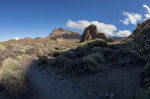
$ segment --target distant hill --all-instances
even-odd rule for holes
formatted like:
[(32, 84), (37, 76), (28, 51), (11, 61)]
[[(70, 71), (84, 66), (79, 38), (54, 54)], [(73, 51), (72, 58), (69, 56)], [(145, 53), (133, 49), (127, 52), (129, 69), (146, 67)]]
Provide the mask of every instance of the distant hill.
[(52, 40), (56, 40), (57, 38), (70, 39), (79, 39), (80, 41), (81, 37), (81, 34), (76, 32), (71, 31), (60, 28), (58, 28), (56, 29), (46, 38)]
[(110, 37), (112, 38), (116, 41), (122, 40), (124, 37)]

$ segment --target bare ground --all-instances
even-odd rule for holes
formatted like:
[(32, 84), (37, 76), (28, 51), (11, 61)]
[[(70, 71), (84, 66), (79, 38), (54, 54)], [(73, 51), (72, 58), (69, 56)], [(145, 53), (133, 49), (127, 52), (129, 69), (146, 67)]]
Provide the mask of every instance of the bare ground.
[[(72, 76), (68, 77), (57, 73), (58, 69), (50, 68), (49, 71), (43, 72), (43, 70), (38, 69), (37, 64), (36, 66), (37, 60), (37, 59), (32, 60), (30, 59), (26, 59), (28, 60), (24, 60), (23, 65), (24, 68), (28, 73), (29, 88), (31, 89), (29, 93), (29, 99), (132, 99), (136, 90), (140, 88), (141, 86), (140, 77), (140, 73), (142, 69), (143, 68), (139, 66), (137, 67), (126, 67), (112, 68), (108, 66), (105, 66), (104, 71), (96, 74), (88, 74), (80, 76)], [(114, 94), (113, 98), (110, 98), (112, 94), (113, 96)], [(1, 92), (0, 92), (1, 95), (3, 93)], [(7, 99), (7, 98), (3, 98), (3, 99)], [(8, 98), (8, 99), (12, 99), (10, 98)]]

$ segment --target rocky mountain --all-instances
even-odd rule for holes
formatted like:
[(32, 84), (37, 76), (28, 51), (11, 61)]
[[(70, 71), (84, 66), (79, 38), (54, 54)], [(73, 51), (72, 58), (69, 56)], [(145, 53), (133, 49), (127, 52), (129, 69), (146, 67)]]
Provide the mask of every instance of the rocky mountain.
[(52, 40), (56, 40), (57, 38), (61, 39), (59, 38), (68, 39), (79, 39), (80, 41), (81, 35), (82, 34), (71, 31), (60, 28), (58, 28), (54, 30), (47, 38)]
[(140, 24), (137, 24), (137, 28), (135, 29), (131, 35), (122, 40), (124, 42), (129, 41), (127, 42), (136, 43), (139, 45), (140, 43), (140, 45), (145, 44), (143, 45), (150, 44), (150, 19), (148, 20), (147, 20), (144, 22)]
[(81, 38), (81, 41), (79, 42), (84, 42), (98, 38), (102, 39), (108, 42), (114, 42), (115, 40), (111, 38), (107, 38), (105, 34), (103, 33), (99, 33), (97, 29), (97, 26), (96, 26), (92, 24), (93, 25), (91, 25), (86, 28), (85, 29), (83, 34)]
[(33, 39), (29, 37), (25, 37), (24, 40), (31, 40)]

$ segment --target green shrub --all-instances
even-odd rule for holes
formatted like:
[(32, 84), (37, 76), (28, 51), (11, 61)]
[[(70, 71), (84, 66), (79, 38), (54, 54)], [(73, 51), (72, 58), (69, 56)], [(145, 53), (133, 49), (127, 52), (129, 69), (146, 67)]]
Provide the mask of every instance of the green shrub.
[(107, 47), (108, 46), (107, 42), (103, 41), (105, 40), (100, 39), (97, 39), (89, 41), (87, 43), (83, 43), (82, 47), (83, 46), (88, 48), (99, 47)]
[(19, 95), (23, 94), (24, 90), (25, 92), (26, 82), (26, 73), (24, 71), (20, 70), (20, 66), (19, 63), (18, 63), (15, 61), (9, 58), (7, 60), (6, 58), (4, 62), (3, 63), (2, 70), (3, 68), (2, 73), (1, 81), (0, 83), (3, 88), (9, 93), (12, 94)]
[(71, 51), (67, 51), (63, 53), (63, 55), (69, 58), (74, 58), (75, 56), (75, 52)]
[(148, 63), (144, 68), (144, 70), (150, 70), (150, 63)]
[(20, 55), (15, 58), (18, 60), (22, 60), (23, 59), (22, 56), (20, 56)]
[(25, 72), (21, 71), (15, 72), (11, 70), (3, 70), (2, 75), (1, 82), (0, 83), (3, 88), (10, 94), (21, 95), (24, 93), (26, 86), (26, 76)]
[(39, 50), (38, 55), (42, 57), (43, 55), (44, 57), (44, 52), (41, 50)]
[(61, 56), (63, 53), (63, 51), (59, 50), (55, 50), (53, 51), (52, 52), (52, 56), (57, 57), (57, 56)]
[(150, 86), (147, 88), (139, 89), (136, 93), (135, 97), (133, 98), (136, 99), (150, 99)]
[(91, 57), (96, 60), (96, 61), (100, 63), (104, 61), (103, 56), (101, 52), (97, 52), (99, 53), (95, 53), (88, 56)]
[(16, 74), (11, 70), (9, 70), (5, 69), (7, 70), (3, 70), (2, 74), (2, 78), (0, 79), (4, 80), (7, 79), (11, 76), (14, 76)]
[(48, 62), (48, 58), (45, 56), (43, 56), (39, 58), (39, 64), (47, 64)]
[(93, 52), (103, 51), (101, 50), (104, 48), (101, 47), (94, 47), (90, 50)]
[(64, 66), (64, 63), (69, 60), (71, 60), (69, 58), (63, 56), (56, 58), (52, 60), (51, 59), (50, 66), (60, 66), (60, 67)]
[(25, 54), (21, 54), (22, 59), (23, 58), (26, 58), (26, 55)]
[(102, 69), (100, 63), (103, 62), (103, 57), (101, 53), (94, 53), (94, 54), (87, 56), (82, 59), (82, 61), (84, 65), (84, 69), (91, 72), (97, 72), (102, 71)]
[(8, 59), (5, 59), (2, 65), (3, 70), (10, 70), (15, 71), (19, 69), (20, 67), (19, 63), (14, 60), (10, 58), (6, 58)]
[(0, 50), (6, 50), (6, 47), (1, 44), (0, 45)]

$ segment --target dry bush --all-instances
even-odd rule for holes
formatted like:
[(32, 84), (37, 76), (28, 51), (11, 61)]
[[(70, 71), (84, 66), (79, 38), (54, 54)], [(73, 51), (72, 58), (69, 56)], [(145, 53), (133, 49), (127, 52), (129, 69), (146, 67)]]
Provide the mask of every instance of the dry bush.
[(93, 72), (93, 73), (96, 72), (102, 71), (102, 68), (100, 63), (103, 62), (103, 57), (101, 53), (95, 53), (90, 55), (89, 55), (85, 57), (83, 57), (82, 61), (84, 65), (84, 69), (88, 71)]
[(136, 93), (134, 99), (150, 99), (150, 86), (147, 88), (139, 89)]
[(1, 84), (1, 85), (9, 94), (22, 95), (26, 88), (26, 73), (20, 69), (20, 67), (19, 63), (18, 63), (15, 61), (9, 58), (7, 59), (5, 59), (3, 63), (2, 70), (3, 68), (2, 72), (2, 76), (0, 84)]

